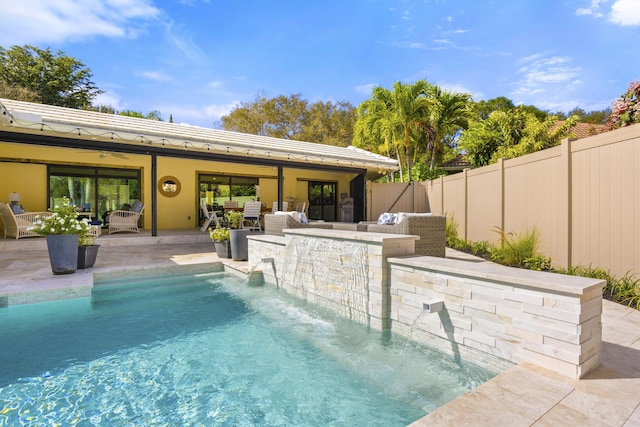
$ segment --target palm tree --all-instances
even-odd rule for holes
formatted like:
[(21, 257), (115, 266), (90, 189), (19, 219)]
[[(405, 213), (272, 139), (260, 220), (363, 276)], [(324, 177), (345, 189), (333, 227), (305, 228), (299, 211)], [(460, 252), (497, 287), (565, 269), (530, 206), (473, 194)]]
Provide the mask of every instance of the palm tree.
[(442, 154), (444, 141), (450, 140), (453, 135), (460, 130), (466, 128), (471, 114), (470, 106), (471, 98), (469, 94), (455, 93), (441, 89), (438, 85), (431, 86), (428, 96), (432, 99), (432, 107), (429, 115), (427, 119), (420, 122), (418, 126), (423, 130), (427, 139), (427, 150), (431, 151), (430, 171), (435, 168), (436, 163), (440, 161)]
[(358, 116), (356, 120), (356, 135), (353, 143), (362, 144), (367, 137), (378, 141), (378, 145), (387, 145), (392, 141), (396, 147), (401, 144), (404, 149), (407, 164), (408, 180), (412, 181), (411, 169), (412, 156), (417, 140), (415, 131), (417, 124), (423, 121), (428, 117), (432, 101), (426, 96), (431, 85), (422, 79), (412, 84), (394, 83), (392, 91), (379, 87), (374, 88), (371, 98), (360, 105), (358, 109)]

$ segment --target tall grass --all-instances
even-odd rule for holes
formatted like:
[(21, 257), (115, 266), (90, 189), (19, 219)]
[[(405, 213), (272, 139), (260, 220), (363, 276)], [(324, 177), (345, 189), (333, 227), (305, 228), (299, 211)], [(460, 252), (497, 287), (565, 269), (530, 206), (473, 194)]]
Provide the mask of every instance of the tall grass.
[(491, 250), (491, 260), (504, 265), (516, 267), (526, 267), (538, 270), (549, 269), (550, 265), (550, 260), (538, 253), (539, 232), (535, 228), (527, 230), (519, 235), (510, 232), (508, 233), (498, 227), (494, 231), (500, 235), (500, 246)]

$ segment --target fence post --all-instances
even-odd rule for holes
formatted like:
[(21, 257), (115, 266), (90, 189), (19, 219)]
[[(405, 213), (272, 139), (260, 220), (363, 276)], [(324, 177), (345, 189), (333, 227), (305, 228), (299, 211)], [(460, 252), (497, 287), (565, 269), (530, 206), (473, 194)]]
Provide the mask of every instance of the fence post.
[(562, 183), (562, 190), (566, 191), (564, 195), (565, 204), (564, 208), (566, 217), (564, 224), (565, 229), (562, 234), (561, 239), (565, 250), (566, 260), (562, 267), (567, 268), (572, 265), (572, 230), (573, 226), (572, 221), (573, 220), (572, 205), (573, 200), (572, 193), (572, 166), (571, 139), (567, 138), (562, 140), (561, 145), (561, 156), (564, 157), (565, 177), (565, 183)]
[(505, 183), (504, 162), (504, 158), (499, 158), (498, 163), (499, 195), (500, 210), (499, 211), (499, 224), (500, 230), (504, 230), (505, 224)]

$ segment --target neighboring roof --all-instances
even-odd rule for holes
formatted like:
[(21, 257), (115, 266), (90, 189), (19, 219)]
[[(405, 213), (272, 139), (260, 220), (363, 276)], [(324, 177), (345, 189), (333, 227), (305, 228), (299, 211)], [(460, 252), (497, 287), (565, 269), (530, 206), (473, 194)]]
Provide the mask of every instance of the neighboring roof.
[(442, 168), (446, 170), (452, 171), (456, 170), (460, 171), (466, 168), (471, 168), (471, 163), (465, 159), (463, 155), (457, 155), (456, 157), (447, 161), (442, 163)]
[[(579, 122), (570, 130), (575, 136), (578, 139), (584, 138), (608, 131), (605, 125), (592, 124), (590, 123), (585, 123)], [(564, 121), (560, 120), (555, 123), (549, 130), (551, 132), (564, 123)]]
[(117, 151), (117, 143), (129, 146), (144, 144), (160, 147), (164, 150), (190, 150), (232, 157), (273, 159), (275, 163), (289, 162), (303, 164), (361, 169), (366, 169), (368, 173), (379, 174), (400, 169), (396, 160), (353, 147), (347, 148), (307, 142), (275, 138), (159, 121), (18, 101), (0, 98), (0, 130), (77, 139), (114, 144), (113, 149)]

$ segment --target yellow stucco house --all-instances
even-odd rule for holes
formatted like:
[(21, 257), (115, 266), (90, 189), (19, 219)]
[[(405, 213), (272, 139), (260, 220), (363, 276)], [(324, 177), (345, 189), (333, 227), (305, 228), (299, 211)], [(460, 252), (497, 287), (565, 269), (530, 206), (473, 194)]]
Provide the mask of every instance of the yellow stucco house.
[[(223, 207), (225, 201), (237, 201), (240, 208), (246, 200), (259, 200), (270, 209), (274, 202), (305, 203), (307, 216), (313, 220), (356, 222), (365, 219), (365, 181), (399, 169), (396, 160), (351, 147), (346, 148), (259, 136), (206, 128), (10, 100), (0, 98), (0, 201), (8, 202), (9, 193), (19, 193), (23, 207), (30, 211), (44, 211), (65, 195), (95, 219), (102, 219), (106, 212), (129, 206), (137, 199), (145, 205), (141, 226), (156, 235), (159, 229), (196, 229), (202, 222), (201, 201), (213, 208)], [(353, 198), (352, 216), (341, 215), (340, 203), (343, 197)]]

